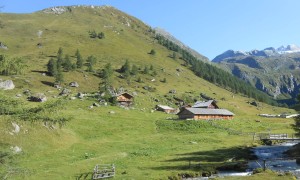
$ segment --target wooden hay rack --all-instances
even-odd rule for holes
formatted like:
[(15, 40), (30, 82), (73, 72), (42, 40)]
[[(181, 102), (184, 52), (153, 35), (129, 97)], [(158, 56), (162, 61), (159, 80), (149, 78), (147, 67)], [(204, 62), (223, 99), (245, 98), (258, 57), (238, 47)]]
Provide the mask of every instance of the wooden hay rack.
[(110, 178), (115, 176), (115, 168), (114, 164), (97, 164), (94, 169), (93, 176), (93, 180), (101, 179)]

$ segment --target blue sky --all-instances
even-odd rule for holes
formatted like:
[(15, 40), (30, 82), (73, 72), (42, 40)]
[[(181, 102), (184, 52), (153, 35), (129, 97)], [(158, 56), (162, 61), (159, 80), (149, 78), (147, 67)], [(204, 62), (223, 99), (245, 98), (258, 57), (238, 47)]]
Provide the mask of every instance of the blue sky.
[(1, 10), (2, 12), (19, 13), (28, 13), (40, 10), (49, 7), (55, 6), (84, 4), (87, 5), (111, 5), (118, 9), (138, 18), (147, 24), (153, 27), (161, 27), (192, 48), (211, 59), (229, 49), (238, 50), (244, 50), (263, 49), (267, 47), (278, 47), (282, 45), (292, 44), (296, 44), (300, 46), (300, 0), (185, 0), (150, 0), (146, 1), (138, 0), (50, 0), (0, 0), (0, 6), (4, 6)]

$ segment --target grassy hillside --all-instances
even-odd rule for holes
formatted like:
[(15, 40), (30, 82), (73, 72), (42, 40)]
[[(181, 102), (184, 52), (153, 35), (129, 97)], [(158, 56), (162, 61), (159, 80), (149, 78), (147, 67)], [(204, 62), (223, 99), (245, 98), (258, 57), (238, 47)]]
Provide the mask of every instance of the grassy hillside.
[[(28, 66), (23, 75), (1, 76), (2, 79), (12, 79), (17, 87), (13, 90), (0, 92), (7, 96), (24, 103), (23, 108), (36, 107), (40, 104), (27, 101), (23, 91), (29, 88), (33, 93), (40, 92), (45, 93), (50, 101), (56, 101), (60, 90), (53, 87), (54, 78), (43, 74), (47, 70), (46, 65), (51, 57), (56, 58), (58, 48), (62, 47), (65, 54), (69, 54), (75, 63), (74, 53), (78, 48), (84, 58), (93, 55), (98, 59), (94, 69), (98, 71), (110, 62), (114, 70), (118, 69), (124, 64), (126, 59), (141, 68), (137, 76), (131, 76), (129, 81), (119, 77), (120, 73), (115, 71), (113, 75), (113, 84), (115, 88), (123, 87), (130, 92), (136, 92), (135, 103), (134, 107), (128, 110), (114, 106), (88, 107), (98, 100), (92, 96), (81, 99), (70, 100), (79, 92), (93, 93), (98, 91), (98, 87), (101, 80), (97, 72), (91, 73), (85, 71), (86, 67), (69, 72), (64, 72), (64, 87), (71, 89), (72, 93), (66, 100), (66, 105), (57, 115), (72, 117), (61, 129), (57, 124), (52, 128), (45, 126), (45, 122), (37, 121), (22, 121), (10, 114), (0, 116), (0, 177), (7, 179), (71, 179), (88, 177), (96, 164), (115, 164), (117, 174), (115, 179), (166, 179), (179, 173), (200, 173), (213, 170), (223, 162), (235, 156), (241, 159), (245, 158), (245, 147), (252, 145), (252, 136), (246, 133), (271, 131), (280, 133), (293, 132), (290, 125), (294, 120), (284, 119), (266, 119), (256, 116), (261, 113), (279, 114), (284, 112), (295, 113), (292, 110), (270, 106), (262, 103), (257, 107), (249, 104), (253, 100), (221, 88), (194, 75), (190, 70), (185, 67), (180, 59), (175, 60), (169, 57), (172, 52), (155, 42), (149, 27), (140, 21), (111, 7), (69, 7), (64, 14), (50, 14), (42, 11), (31, 14), (0, 14), (0, 20), (2, 25), (0, 29), (0, 41), (7, 46), (8, 50), (0, 49), (0, 53), (10, 58), (21, 57)], [(218, 107), (226, 108), (236, 114), (235, 119), (231, 121), (216, 121), (214, 125), (205, 121), (180, 121), (166, 120), (177, 116), (152, 111), (155, 104), (165, 104), (175, 107), (173, 96), (191, 101), (200, 99), (200, 92), (218, 100)], [(105, 32), (105, 39), (96, 39), (90, 38), (89, 31)], [(12, 121), (16, 123), (22, 128), (19, 133), (13, 133)], [(141, 73), (145, 66), (151, 66), (155, 69), (149, 74)], [(76, 81), (81, 85), (77, 88), (67, 87), (70, 81)], [(17, 146), (22, 148), (22, 152), (14, 154), (11, 148)], [(244, 134), (238, 135), (228, 130), (228, 127)], [(144, 86), (156, 88), (153, 92), (143, 89)], [(155, 55), (148, 54), (152, 48), (156, 51)], [(176, 95), (168, 92), (173, 89), (177, 90)], [(143, 78), (143, 82), (136, 82), (139, 77)], [(16, 98), (16, 94), (22, 94), (21, 98)], [(38, 42), (43, 47), (37, 47)], [(203, 166), (198, 167), (199, 161)], [(160, 82), (165, 78), (167, 82)]]

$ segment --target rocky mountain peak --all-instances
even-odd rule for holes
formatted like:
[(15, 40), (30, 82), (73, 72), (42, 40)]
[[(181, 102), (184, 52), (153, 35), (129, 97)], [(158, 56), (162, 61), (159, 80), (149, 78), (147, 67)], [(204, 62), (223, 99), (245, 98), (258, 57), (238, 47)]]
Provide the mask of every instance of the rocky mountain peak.
[(273, 47), (269, 47), (262, 50), (257, 50), (245, 51), (239, 51), (229, 50), (215, 57), (212, 61), (213, 62), (220, 62), (228, 58), (240, 57), (247, 56), (257, 56), (264, 57), (277, 56), (283, 54), (293, 53), (297, 53), (300, 52), (300, 47), (294, 44), (289, 44), (291, 45), (284, 46), (280, 46), (280, 47), (276, 49)]

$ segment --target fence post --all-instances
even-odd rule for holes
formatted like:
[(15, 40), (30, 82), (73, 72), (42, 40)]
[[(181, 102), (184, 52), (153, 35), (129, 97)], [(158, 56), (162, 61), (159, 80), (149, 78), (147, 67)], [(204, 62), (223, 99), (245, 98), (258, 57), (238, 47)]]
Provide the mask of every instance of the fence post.
[(266, 168), (266, 160), (264, 158), (263, 163), (263, 169), (265, 172)]

